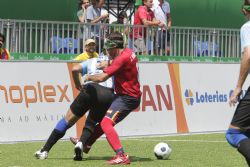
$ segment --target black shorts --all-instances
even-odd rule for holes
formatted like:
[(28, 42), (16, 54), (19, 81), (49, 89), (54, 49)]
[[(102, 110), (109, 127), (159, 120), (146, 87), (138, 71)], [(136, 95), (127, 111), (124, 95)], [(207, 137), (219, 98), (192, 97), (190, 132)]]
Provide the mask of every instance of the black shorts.
[(101, 121), (112, 102), (114, 98), (114, 93), (113, 89), (105, 87), (102, 86), (96, 83), (90, 83), (86, 85), (85, 85), (71, 105), (70, 108), (74, 115), (78, 116), (76, 117), (80, 117), (83, 116), (89, 109), (89, 117), (93, 120), (97, 122)]
[(245, 131), (249, 131), (250, 129), (250, 88), (248, 88), (244, 97), (240, 100), (233, 117), (231, 123), (231, 125), (241, 128), (241, 130)]
[(121, 121), (130, 114), (132, 110), (136, 109), (139, 105), (140, 103), (140, 99), (126, 95), (117, 95), (113, 102), (112, 103), (107, 113), (106, 112), (106, 117), (110, 118), (115, 124), (119, 123)]

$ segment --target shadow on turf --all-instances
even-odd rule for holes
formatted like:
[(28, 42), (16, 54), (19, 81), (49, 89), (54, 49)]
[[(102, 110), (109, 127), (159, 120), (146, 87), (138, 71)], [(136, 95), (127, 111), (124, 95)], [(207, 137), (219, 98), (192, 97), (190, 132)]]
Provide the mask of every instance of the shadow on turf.
[[(83, 160), (81, 161), (96, 160), (109, 160), (113, 158), (114, 157), (108, 156), (90, 156), (88, 157), (83, 157)], [(142, 162), (151, 161), (155, 161), (150, 158), (140, 157), (134, 156), (130, 156), (131, 163), (132, 162)], [(73, 160), (73, 156), (72, 158), (48, 158), (50, 159), (54, 159), (67, 160), (71, 160), (69, 159)]]
[[(82, 159), (85, 160), (109, 160), (113, 158), (114, 157), (107, 156), (103, 156), (99, 157), (95, 156), (89, 156), (89, 157)], [(133, 162), (142, 161), (153, 161), (153, 160), (149, 158), (145, 158), (133, 156), (130, 156), (130, 160)]]

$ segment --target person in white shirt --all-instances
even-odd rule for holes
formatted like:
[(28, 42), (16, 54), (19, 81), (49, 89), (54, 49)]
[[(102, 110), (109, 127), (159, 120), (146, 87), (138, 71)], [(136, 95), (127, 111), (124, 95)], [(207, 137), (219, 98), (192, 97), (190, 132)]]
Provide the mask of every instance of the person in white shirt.
[(240, 95), (242, 91), (242, 87), (249, 73), (250, 67), (250, 0), (245, 0), (243, 7), (242, 5), (242, 10), (243, 14), (247, 17), (248, 21), (242, 26), (240, 31), (241, 43), (242, 58), (240, 67), (240, 71), (236, 87), (233, 92), (230, 98), (229, 102), (230, 106), (233, 106), (239, 101), (235, 112), (233, 116), (232, 120), (226, 133), (226, 138), (229, 144), (235, 148), (244, 156), (249, 167), (250, 165), (250, 86), (248, 89), (243, 98), (239, 99), (239, 95)]
[[(161, 48), (163, 52), (165, 50), (168, 55), (169, 53), (169, 48), (170, 36), (169, 29), (171, 28), (172, 24), (172, 20), (170, 12), (170, 6), (168, 2), (163, 0), (154, 0), (154, 4), (152, 9), (154, 13), (156, 19), (160, 21), (164, 24), (164, 27), (160, 28), (159, 27), (158, 36), (158, 52), (160, 52)], [(162, 55), (166, 54), (162, 52), (161, 55)]]

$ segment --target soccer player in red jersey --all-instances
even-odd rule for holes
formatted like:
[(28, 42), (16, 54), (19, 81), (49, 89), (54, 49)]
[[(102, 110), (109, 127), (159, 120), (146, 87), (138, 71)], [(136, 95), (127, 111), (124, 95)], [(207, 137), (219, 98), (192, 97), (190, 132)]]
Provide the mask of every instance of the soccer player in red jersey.
[[(95, 133), (99, 132), (102, 130), (111, 146), (116, 153), (116, 155), (112, 159), (107, 162), (111, 165), (120, 164), (131, 164), (128, 155), (124, 151), (122, 146), (118, 135), (113, 126), (118, 123), (124, 119), (130, 112), (138, 107), (140, 103), (141, 92), (140, 89), (140, 84), (138, 80), (138, 70), (137, 66), (138, 60), (136, 56), (131, 49), (127, 48), (123, 48), (123, 36), (117, 32), (112, 32), (108, 37), (105, 43), (105, 48), (113, 62), (105, 68), (102, 73), (94, 75), (89, 75), (84, 79), (87, 81), (100, 82), (104, 81), (113, 76), (114, 76), (114, 80), (116, 96), (102, 121), (100, 122), (99, 130), (95, 130)], [(78, 147), (78, 145), (85, 145), (83, 144), (76, 144), (75, 149), (76, 156), (80, 156), (81, 152), (83, 149)], [(96, 137), (100, 137), (103, 133), (99, 133)]]

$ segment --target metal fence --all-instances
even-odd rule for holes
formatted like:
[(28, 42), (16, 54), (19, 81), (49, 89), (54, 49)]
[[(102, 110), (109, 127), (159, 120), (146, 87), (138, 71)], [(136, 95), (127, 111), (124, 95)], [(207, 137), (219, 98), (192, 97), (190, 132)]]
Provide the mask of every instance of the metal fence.
[(36, 21), (14, 20), (8, 20), (0, 19), (0, 32), (6, 35), (6, 47), (13, 53), (34, 53), (57, 54), (61, 53), (65, 54), (69, 53), (78, 54), (83, 52), (85, 39), (90, 38), (94, 38), (97, 42), (99, 52), (101, 52), (103, 43), (107, 34), (113, 31), (118, 31), (123, 34), (126, 45), (134, 50), (137, 54), (142, 55), (178, 56), (187, 57), (221, 57), (238, 58), (241, 56), (240, 45), (240, 33), (238, 29), (199, 28), (189, 27), (172, 27), (167, 31), (154, 27), (128, 25), (98, 24), (84, 24), (73, 22)]

